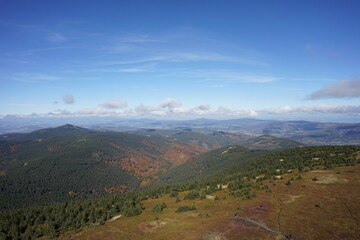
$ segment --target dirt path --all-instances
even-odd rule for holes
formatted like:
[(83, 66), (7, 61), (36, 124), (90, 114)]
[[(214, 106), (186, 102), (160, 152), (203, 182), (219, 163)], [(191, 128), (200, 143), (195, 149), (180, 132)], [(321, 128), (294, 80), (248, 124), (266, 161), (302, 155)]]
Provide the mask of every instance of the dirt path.
[(294, 240), (291, 236), (290, 234), (290, 236), (282, 234), (282, 233), (270, 228), (263, 224), (252, 219), (246, 218), (236, 217), (235, 220), (238, 220), (246, 224), (248, 224), (259, 227), (267, 231), (278, 235), (279, 236), (283, 237), (284, 239), (293, 240)]

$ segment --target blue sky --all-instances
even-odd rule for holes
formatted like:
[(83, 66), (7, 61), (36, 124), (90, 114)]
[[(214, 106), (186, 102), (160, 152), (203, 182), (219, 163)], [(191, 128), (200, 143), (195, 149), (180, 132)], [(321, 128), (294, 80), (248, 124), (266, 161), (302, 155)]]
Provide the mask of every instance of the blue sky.
[(75, 117), (98, 116), (175, 118), (235, 118), (246, 117), (340, 121), (356, 121), (360, 114), (360, 1), (354, 1), (63, 1), (19, 1), (1, 0), (0, 5), (0, 117), (14, 116), (23, 117)]

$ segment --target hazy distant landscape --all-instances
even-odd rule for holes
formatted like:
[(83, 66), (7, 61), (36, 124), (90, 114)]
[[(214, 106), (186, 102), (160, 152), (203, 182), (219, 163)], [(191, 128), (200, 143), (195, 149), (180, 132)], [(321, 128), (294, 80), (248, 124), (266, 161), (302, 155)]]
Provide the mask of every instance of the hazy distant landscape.
[(50, 1), (2, 0), (0, 7), (0, 240), (60, 239), (65, 240), (145, 240), (282, 240), (360, 240), (360, 59), (360, 1), (310, 1), (261, 0), (255, 1), (161, 1), (70, 0)]
[[(208, 135), (215, 132), (223, 131), (230, 134), (243, 135), (243, 139), (257, 137), (264, 135), (270, 135), (281, 138), (287, 138), (307, 144), (312, 145), (324, 145), (329, 144), (333, 145), (337, 144), (342, 145), (351, 144), (360, 145), (360, 123), (337, 123), (331, 122), (297, 121), (263, 120), (249, 118), (225, 120), (204, 119), (186, 120), (165, 120), (143, 119), (112, 119), (107, 118), (98, 120), (97, 118), (84, 120), (80, 119), (71, 121), (79, 124), (79, 126), (98, 131), (128, 132), (145, 135), (157, 135), (170, 136), (182, 133), (196, 133)], [(11, 121), (7, 120), (0, 120), (0, 126), (1, 138), (5, 138), (10, 137), (12, 133), (25, 133), (47, 127), (57, 127), (58, 121), (51, 119), (43, 120), (43, 122), (30, 122), (26, 119), (20, 120)], [(64, 118), (62, 122), (67, 121)]]

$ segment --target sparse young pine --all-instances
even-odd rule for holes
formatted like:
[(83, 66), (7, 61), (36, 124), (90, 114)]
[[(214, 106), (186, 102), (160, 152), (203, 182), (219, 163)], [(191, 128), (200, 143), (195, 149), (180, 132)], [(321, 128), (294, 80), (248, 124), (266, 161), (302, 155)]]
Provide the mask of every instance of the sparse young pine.
[(152, 209), (152, 212), (157, 213), (164, 211), (162, 210), (164, 209), (168, 206), (163, 202), (164, 203), (159, 203), (155, 205)]
[(193, 204), (192, 206), (181, 206), (175, 211), (178, 212), (182, 212), (196, 210), (196, 208)]

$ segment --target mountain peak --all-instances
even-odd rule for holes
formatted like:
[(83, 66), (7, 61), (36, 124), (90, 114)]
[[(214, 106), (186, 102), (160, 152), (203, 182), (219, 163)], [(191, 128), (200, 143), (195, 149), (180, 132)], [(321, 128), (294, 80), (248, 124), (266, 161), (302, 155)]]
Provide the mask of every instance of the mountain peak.
[(63, 136), (67, 136), (84, 135), (93, 133), (94, 131), (84, 128), (80, 127), (70, 124), (66, 124), (55, 128), (50, 128), (42, 129), (32, 132), (25, 134), (19, 135), (21, 136), (16, 137), (17, 140), (31, 140), (40, 139), (48, 137)]
[(63, 125), (57, 128), (67, 128), (70, 129), (68, 128), (72, 129), (70, 128), (77, 129), (80, 127), (71, 124), (67, 124)]

